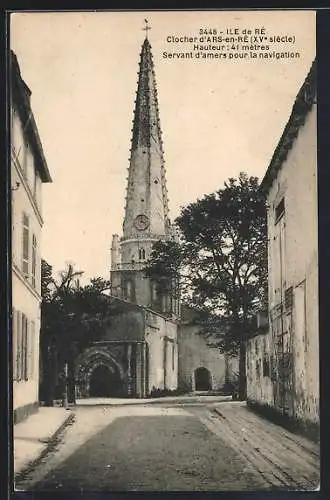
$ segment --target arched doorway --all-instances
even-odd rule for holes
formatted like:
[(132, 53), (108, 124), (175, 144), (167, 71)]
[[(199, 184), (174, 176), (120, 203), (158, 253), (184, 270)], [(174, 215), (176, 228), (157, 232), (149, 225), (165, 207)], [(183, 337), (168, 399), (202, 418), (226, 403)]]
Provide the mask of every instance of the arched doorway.
[(195, 390), (198, 391), (208, 391), (212, 390), (212, 383), (211, 374), (209, 370), (204, 367), (200, 367), (195, 370)]
[(124, 397), (127, 393), (127, 382), (124, 370), (121, 364), (115, 357), (113, 353), (105, 346), (93, 346), (85, 350), (77, 359), (75, 365), (75, 377), (76, 399), (92, 397)]
[(121, 380), (118, 371), (104, 364), (99, 364), (101, 365), (96, 366), (90, 376), (89, 397), (112, 397), (120, 395), (121, 384)]

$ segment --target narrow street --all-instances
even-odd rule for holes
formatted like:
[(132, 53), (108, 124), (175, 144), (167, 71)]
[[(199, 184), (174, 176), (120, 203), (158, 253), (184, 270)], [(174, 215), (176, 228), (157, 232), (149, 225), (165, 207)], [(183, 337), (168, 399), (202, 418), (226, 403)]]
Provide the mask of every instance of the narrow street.
[(74, 423), (65, 430), (56, 449), (24, 477), (16, 481), (16, 490), (145, 491), (184, 491), (259, 490), (282, 489), (305, 490), (315, 489), (318, 485), (319, 467), (318, 446), (304, 438), (295, 435), (257, 416), (241, 402), (205, 403), (197, 400), (189, 402), (179, 400), (163, 403), (109, 406), (99, 405), (76, 406)]

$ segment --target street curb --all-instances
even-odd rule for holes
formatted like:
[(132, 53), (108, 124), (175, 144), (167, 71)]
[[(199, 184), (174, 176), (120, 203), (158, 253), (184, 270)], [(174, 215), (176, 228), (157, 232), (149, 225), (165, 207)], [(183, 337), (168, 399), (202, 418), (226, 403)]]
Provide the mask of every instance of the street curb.
[(49, 453), (55, 449), (59, 442), (62, 434), (67, 427), (75, 421), (75, 415), (72, 411), (63, 422), (60, 426), (50, 438), (45, 442), (46, 446), (44, 448), (41, 452), (40, 455), (29, 462), (19, 471), (15, 474), (14, 472), (14, 483), (24, 480), (33, 469), (38, 466), (41, 462)]
[(187, 402), (189, 405), (196, 404), (205, 403), (212, 404), (227, 403), (232, 401), (231, 399), (219, 401), (209, 401), (205, 400), (201, 401), (191, 401), (187, 400), (183, 401), (172, 401), (174, 400), (167, 401), (163, 399), (154, 398), (150, 400), (142, 402), (122, 403), (98, 403), (87, 405), (81, 404), (77, 404), (72, 407), (74, 408), (89, 407), (93, 407), (97, 406), (102, 407), (112, 407), (112, 408), (116, 407), (137, 406), (135, 405), (146, 406), (152, 404), (164, 404), (169, 405), (167, 404), (185, 405)]

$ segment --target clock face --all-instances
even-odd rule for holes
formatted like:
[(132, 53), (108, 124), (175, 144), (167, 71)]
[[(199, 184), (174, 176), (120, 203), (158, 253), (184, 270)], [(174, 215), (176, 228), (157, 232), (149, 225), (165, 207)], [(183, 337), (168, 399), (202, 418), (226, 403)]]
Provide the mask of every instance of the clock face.
[(149, 220), (147, 216), (143, 214), (141, 214), (137, 216), (134, 221), (134, 225), (136, 229), (141, 231), (147, 229), (149, 225)]

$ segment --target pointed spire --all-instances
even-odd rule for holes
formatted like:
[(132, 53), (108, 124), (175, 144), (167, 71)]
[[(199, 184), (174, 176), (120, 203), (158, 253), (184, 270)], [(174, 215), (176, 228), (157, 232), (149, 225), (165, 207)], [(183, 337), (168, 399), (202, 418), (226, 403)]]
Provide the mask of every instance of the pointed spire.
[[(130, 165), (129, 169), (127, 189), (127, 197), (124, 222), (124, 238), (156, 236), (167, 236), (169, 226), (167, 192), (165, 177), (163, 152), (154, 66), (151, 51), (151, 47), (147, 34), (150, 28), (146, 21), (146, 34), (140, 55), (138, 85), (136, 97), (132, 133)], [(143, 215), (148, 222), (144, 230), (136, 227), (135, 220), (138, 215)]]

